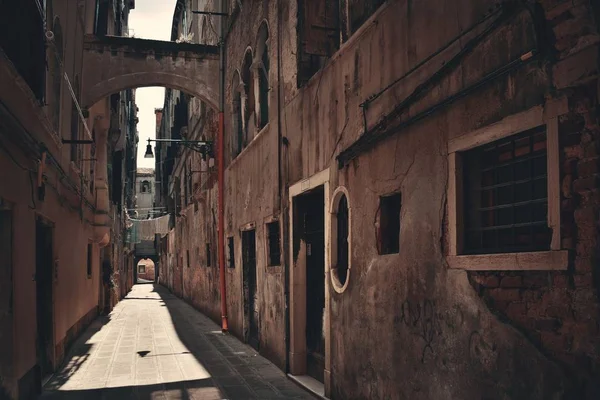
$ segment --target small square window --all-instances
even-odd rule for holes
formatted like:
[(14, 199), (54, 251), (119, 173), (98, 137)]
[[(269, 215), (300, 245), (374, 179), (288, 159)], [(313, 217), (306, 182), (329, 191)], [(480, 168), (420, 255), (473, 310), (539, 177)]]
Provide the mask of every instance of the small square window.
[(269, 266), (277, 266), (281, 265), (280, 235), (279, 221), (275, 221), (267, 224), (267, 232), (268, 254)]
[(547, 183), (547, 148), (545, 126), (524, 132), (463, 152), (464, 212), (464, 254), (484, 254), (541, 251), (550, 249), (552, 232), (547, 223), (548, 206)]
[(211, 266), (211, 250), (210, 243), (206, 243), (206, 266), (209, 267)]
[(93, 245), (92, 243), (88, 243), (87, 250), (87, 277), (91, 279), (92, 274), (93, 254)]
[(379, 234), (378, 241), (379, 249), (379, 254), (390, 254), (399, 253), (400, 225), (401, 201), (401, 194), (399, 193), (380, 197)]
[(228, 237), (227, 241), (228, 245), (228, 251), (227, 255), (228, 257), (227, 262), (227, 266), (230, 268), (235, 268), (234, 247), (234, 238), (232, 237)]
[(138, 267), (138, 273), (143, 274), (145, 274), (146, 270), (145, 268), (145, 264), (140, 264)]

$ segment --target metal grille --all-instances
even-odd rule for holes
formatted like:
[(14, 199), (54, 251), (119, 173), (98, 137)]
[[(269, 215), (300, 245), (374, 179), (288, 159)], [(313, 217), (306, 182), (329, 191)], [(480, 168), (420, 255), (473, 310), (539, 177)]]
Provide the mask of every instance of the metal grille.
[(463, 153), (464, 188), (465, 192), (465, 254), (475, 254), (535, 251), (548, 250), (551, 238), (551, 231), (547, 225), (547, 156), (545, 127), (539, 127), (514, 136), (496, 141)]

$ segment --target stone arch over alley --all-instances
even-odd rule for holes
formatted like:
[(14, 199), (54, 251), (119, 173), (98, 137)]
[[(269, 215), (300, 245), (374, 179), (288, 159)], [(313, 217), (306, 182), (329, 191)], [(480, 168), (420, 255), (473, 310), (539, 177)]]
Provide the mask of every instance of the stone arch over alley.
[(113, 36), (97, 37), (89, 34), (85, 38), (84, 49), (83, 106), (88, 108), (107, 96), (128, 88), (159, 86), (180, 90), (200, 99), (210, 106), (216, 109), (218, 104), (218, 74), (218, 46), (150, 40)]

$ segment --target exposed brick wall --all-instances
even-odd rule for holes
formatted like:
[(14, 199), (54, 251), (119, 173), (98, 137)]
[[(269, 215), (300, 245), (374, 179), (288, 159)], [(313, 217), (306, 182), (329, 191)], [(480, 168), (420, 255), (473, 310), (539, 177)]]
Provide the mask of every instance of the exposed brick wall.
[(597, 73), (598, 67), (585, 48), (598, 41), (598, 33), (593, 23), (588, 2), (552, 1), (539, 1), (545, 9), (549, 27), (552, 31), (557, 62), (552, 70), (555, 93), (568, 98), (569, 112), (559, 117), (559, 132), (561, 151), (561, 246), (570, 252), (568, 271), (534, 272), (501, 272), (469, 273), (471, 283), (493, 311), (501, 318), (523, 332), (542, 352), (562, 365), (574, 377), (572, 390), (583, 398), (599, 395), (600, 375), (600, 183), (600, 134)]

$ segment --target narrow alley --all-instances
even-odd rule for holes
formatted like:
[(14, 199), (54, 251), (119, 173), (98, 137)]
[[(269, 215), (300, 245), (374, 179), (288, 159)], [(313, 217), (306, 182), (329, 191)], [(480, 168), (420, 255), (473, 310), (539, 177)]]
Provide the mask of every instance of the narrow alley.
[(45, 386), (42, 399), (207, 399), (308, 399), (312, 398), (288, 379), (283, 372), (248, 346), (230, 335), (224, 335), (216, 324), (159, 285), (147, 284), (138, 284), (114, 309), (108, 317), (96, 319), (75, 343), (64, 364), (64, 368), (56, 373)]
[(600, 400), (600, 0), (0, 0), (0, 396), (0, 400), (75, 399), (272, 399), (321, 398), (329, 400)]

